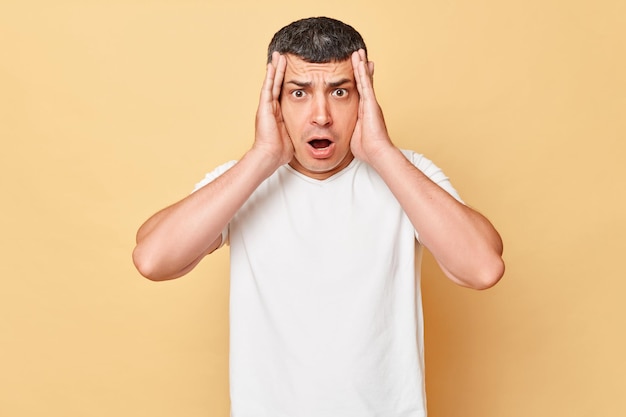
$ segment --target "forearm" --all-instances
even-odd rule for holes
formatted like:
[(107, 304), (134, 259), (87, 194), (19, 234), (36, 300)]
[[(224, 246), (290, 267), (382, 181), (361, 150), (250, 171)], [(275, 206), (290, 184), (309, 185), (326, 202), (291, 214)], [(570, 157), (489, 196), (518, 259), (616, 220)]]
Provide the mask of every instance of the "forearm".
[(137, 244), (133, 254), (133, 261), (142, 275), (154, 280), (163, 280), (178, 277), (192, 269), (202, 257), (216, 248), (221, 240), (220, 234), (230, 220), (261, 182), (267, 178), (277, 168), (277, 164), (260, 152), (251, 150), (237, 163), (217, 179), (175, 204), (157, 213), (142, 225), (137, 234)]
[(400, 203), (418, 232), (420, 241), (433, 255), (448, 277), (460, 285), (479, 289), (491, 287), (499, 280), (505, 270), (502, 258), (502, 242), (498, 233), (488, 220), (479, 213), (459, 202), (425, 175), (405, 158), (397, 148), (390, 146), (378, 154), (372, 165), (379, 173)]

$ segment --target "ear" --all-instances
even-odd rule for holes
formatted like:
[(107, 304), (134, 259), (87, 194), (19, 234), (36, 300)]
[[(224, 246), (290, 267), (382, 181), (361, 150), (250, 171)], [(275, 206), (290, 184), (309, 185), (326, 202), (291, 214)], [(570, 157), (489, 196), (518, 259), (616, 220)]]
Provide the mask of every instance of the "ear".
[(375, 66), (373, 61), (368, 61), (368, 68), (370, 75), (370, 77), (373, 77), (374, 73), (374, 68)]

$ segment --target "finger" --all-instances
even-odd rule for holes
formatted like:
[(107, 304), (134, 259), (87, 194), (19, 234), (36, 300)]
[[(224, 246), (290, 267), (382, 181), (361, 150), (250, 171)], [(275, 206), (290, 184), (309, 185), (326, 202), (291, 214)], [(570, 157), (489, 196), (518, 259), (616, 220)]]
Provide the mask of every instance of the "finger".
[(275, 73), (276, 71), (274, 66), (272, 63), (268, 63), (266, 67), (266, 74), (261, 91), (261, 96), (260, 98), (261, 102), (272, 102), (272, 93), (273, 81), (275, 77)]
[(361, 61), (365, 63), (366, 65), (367, 72), (371, 82), (373, 83), (374, 64), (372, 61), (368, 61), (366, 53), (364, 49), (361, 49), (358, 51)]
[(360, 72), (360, 66), (362, 59), (360, 53), (359, 55), (359, 51), (356, 51), (352, 53), (351, 58), (352, 65), (356, 84), (357, 86), (357, 90), (358, 90), (361, 95), (362, 93), (361, 79)]
[(369, 73), (368, 66), (365, 61), (360, 60), (357, 64), (357, 73), (358, 77), (357, 84), (362, 99), (365, 100), (369, 99), (373, 97), (373, 90), (372, 81), (371, 77)]
[(365, 50), (361, 48), (357, 51), (362, 62), (367, 62), (367, 58)]
[[(362, 72), (364, 72), (366, 76), (369, 80), (369, 84), (373, 86), (373, 80), (374, 64), (372, 61), (368, 61), (366, 55), (365, 51), (362, 49), (358, 49), (360, 50), (354, 52), (352, 56), (352, 60), (353, 68), (355, 72), (355, 77), (357, 81), (357, 88), (361, 84), (362, 78)], [(361, 94), (363, 92), (359, 90)]]
[(275, 61), (275, 71), (273, 79), (272, 94), (272, 99), (278, 100), (280, 96), (282, 90), (282, 86), (286, 69), (287, 62), (285, 57), (277, 52), (273, 53), (273, 64)]

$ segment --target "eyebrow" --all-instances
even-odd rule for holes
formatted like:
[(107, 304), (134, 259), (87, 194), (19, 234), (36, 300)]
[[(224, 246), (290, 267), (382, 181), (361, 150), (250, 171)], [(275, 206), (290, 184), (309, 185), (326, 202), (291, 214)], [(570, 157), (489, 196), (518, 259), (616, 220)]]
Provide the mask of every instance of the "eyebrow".
[[(348, 78), (345, 78), (327, 83), (327, 86), (331, 88), (335, 88), (344, 85), (348, 83), (352, 83), (352, 80)], [(284, 83), (287, 84), (293, 84), (299, 87), (303, 88), (307, 88), (312, 86), (312, 82), (308, 81), (289, 80)]]

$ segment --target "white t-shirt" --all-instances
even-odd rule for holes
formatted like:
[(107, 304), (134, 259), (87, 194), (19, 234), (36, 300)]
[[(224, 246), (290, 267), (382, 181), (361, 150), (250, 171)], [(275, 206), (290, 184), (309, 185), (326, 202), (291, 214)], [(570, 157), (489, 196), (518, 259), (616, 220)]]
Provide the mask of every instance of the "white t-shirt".
[[(231, 246), (230, 357), (231, 417), (424, 417), (426, 413), (424, 385), (423, 326), (420, 286), (421, 250), (414, 227), (384, 182), (371, 166), (355, 159), (342, 171), (325, 180), (314, 180), (285, 165), (262, 183), (233, 218), (224, 234)], [(406, 157), (436, 183), (460, 200), (443, 172), (422, 155), (403, 150)], [(235, 164), (230, 162), (209, 173), (197, 187), (202, 187)]]

